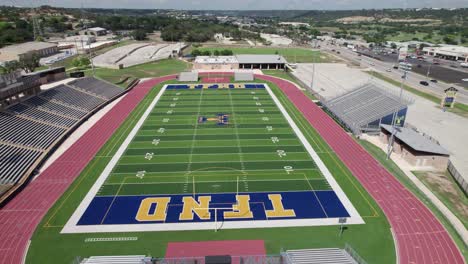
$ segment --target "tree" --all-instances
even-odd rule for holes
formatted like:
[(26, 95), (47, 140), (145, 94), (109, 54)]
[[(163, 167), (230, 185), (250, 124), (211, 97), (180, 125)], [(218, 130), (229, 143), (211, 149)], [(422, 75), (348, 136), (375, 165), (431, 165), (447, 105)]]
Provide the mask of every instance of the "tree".
[(225, 49), (221, 51), (220, 54), (224, 56), (231, 56), (233, 55), (233, 51), (231, 50)]
[(88, 68), (91, 63), (90, 59), (88, 57), (84, 56), (81, 56), (74, 58), (71, 63), (72, 66), (79, 68)]
[(210, 50), (204, 50), (206, 51), (202, 51), (201, 54), (201, 55), (206, 56), (211, 56), (212, 54)]
[(214, 50), (213, 55), (215, 56), (219, 56), (220, 54), (221, 53), (217, 50)]
[(146, 38), (146, 32), (143, 30), (139, 29), (132, 31), (132, 36), (135, 40), (140, 41), (145, 40)]
[(449, 36), (445, 36), (443, 39), (443, 41), (447, 44), (456, 45), (459, 43), (456, 40)]
[(198, 49), (193, 49), (191, 53), (191, 55), (195, 57), (203, 55), (202, 54), (202, 52)]
[(35, 54), (30, 54), (32, 55), (27, 55), (24, 57), (20, 58), (19, 62), (20, 68), (21, 68), (27, 73), (34, 72), (35, 69), (40, 66), (39, 63), (40, 59), (39, 55)]
[(5, 62), (4, 65), (5, 66), (0, 66), (2, 70), (3, 73), (10, 73), (15, 71), (19, 69), (20, 67), (20, 65), (18, 61), (14, 60), (14, 61)]

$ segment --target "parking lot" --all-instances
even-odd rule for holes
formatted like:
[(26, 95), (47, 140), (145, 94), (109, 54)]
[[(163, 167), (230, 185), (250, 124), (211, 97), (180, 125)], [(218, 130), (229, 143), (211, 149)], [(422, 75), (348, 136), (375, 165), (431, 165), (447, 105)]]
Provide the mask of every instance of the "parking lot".
[[(407, 62), (413, 64), (412, 70), (413, 72), (426, 76), (429, 71), (428, 80), (434, 79), (442, 81), (446, 83), (451, 84), (457, 85), (468, 89), (468, 82), (462, 80), (468, 78), (468, 69), (461, 67), (459, 62), (450, 61), (444, 60), (440, 60), (440, 64), (432, 64), (432, 58), (427, 58), (423, 61), (413, 58), (407, 58)], [(364, 56), (368, 56), (388, 63), (397, 64), (397, 54), (379, 54), (375, 52), (367, 50), (359, 50)]]

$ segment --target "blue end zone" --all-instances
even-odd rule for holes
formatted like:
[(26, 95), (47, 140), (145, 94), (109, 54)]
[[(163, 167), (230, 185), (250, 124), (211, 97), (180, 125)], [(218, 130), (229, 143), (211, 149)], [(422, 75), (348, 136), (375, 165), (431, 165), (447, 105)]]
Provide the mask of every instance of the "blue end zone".
[[(202, 220), (195, 214), (193, 220), (179, 220), (179, 216), (182, 211), (183, 205), (182, 197), (194, 197), (191, 195), (151, 195), (149, 196), (117, 196), (114, 201), (114, 196), (107, 196), (95, 197), (79, 221), (78, 225), (121, 224), (164, 223), (209, 222), (215, 222), (214, 210), (210, 210), (211, 214), (211, 218), (206, 220)], [(253, 214), (253, 218), (224, 219), (224, 212), (229, 211), (233, 209), (220, 209), (217, 216), (219, 221), (250, 221), (267, 220), (272, 221), (282, 219), (311, 219), (328, 218), (349, 217), (348, 213), (336, 195), (333, 191), (303, 191), (299, 192), (282, 192), (260, 193), (239, 193), (239, 195), (249, 195), (250, 199), (250, 209)], [(170, 202), (168, 207), (165, 221), (147, 221), (141, 222), (136, 219), (137, 212), (143, 199), (151, 197), (170, 197)], [(210, 208), (230, 208), (237, 203), (235, 193), (221, 193), (219, 194), (200, 194), (195, 196), (196, 200), (201, 196), (211, 196)], [(270, 194), (280, 194), (282, 198), (282, 204), (285, 210), (294, 210), (295, 216), (291, 217), (267, 217), (265, 210), (274, 210), (273, 205), (268, 196)], [(156, 204), (150, 207), (148, 214), (152, 214), (156, 208)]]
[(265, 89), (265, 85), (261, 84), (244, 84), (240, 83), (242, 84), (225, 84), (221, 85), (217, 84), (200, 84), (196, 85), (174, 84), (167, 85), (166, 89), (169, 90), (190, 89), (245, 89)]

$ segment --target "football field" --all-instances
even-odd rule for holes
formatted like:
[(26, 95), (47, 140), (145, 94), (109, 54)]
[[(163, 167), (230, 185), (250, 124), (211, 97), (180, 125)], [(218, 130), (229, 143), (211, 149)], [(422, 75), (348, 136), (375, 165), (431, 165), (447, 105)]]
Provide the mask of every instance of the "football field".
[(223, 89), (215, 85), (208, 89), (190, 89), (185, 85), (168, 85), (163, 88), (113, 158), (64, 228), (61, 233), (135, 231), (182, 230), (260, 227), (323, 225), (338, 224), (338, 218), (346, 218), (349, 224), (364, 222), (299, 129), (267, 85), (255, 84)]

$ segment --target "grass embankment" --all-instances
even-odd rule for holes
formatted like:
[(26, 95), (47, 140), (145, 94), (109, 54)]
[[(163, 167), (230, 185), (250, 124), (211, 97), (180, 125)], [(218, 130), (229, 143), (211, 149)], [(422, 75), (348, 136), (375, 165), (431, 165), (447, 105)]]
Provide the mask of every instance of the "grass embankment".
[[(128, 77), (133, 78), (143, 78), (161, 76), (179, 73), (180, 72), (185, 71), (189, 68), (189, 64), (181, 60), (173, 59), (167, 59), (159, 61), (143, 64), (130, 67), (118, 70), (114, 69), (101, 68), (97, 68), (95, 72), (96, 77), (103, 79), (112, 83), (116, 83)], [(92, 75), (92, 71), (88, 70), (85, 72), (88, 76)]]
[(454, 178), (450, 174), (448, 171), (441, 173), (418, 171), (412, 173), (414, 173), (416, 177), (428, 187), (438, 198), (440, 200), (459, 218), (466, 228), (468, 228), (468, 197), (456, 182)]

